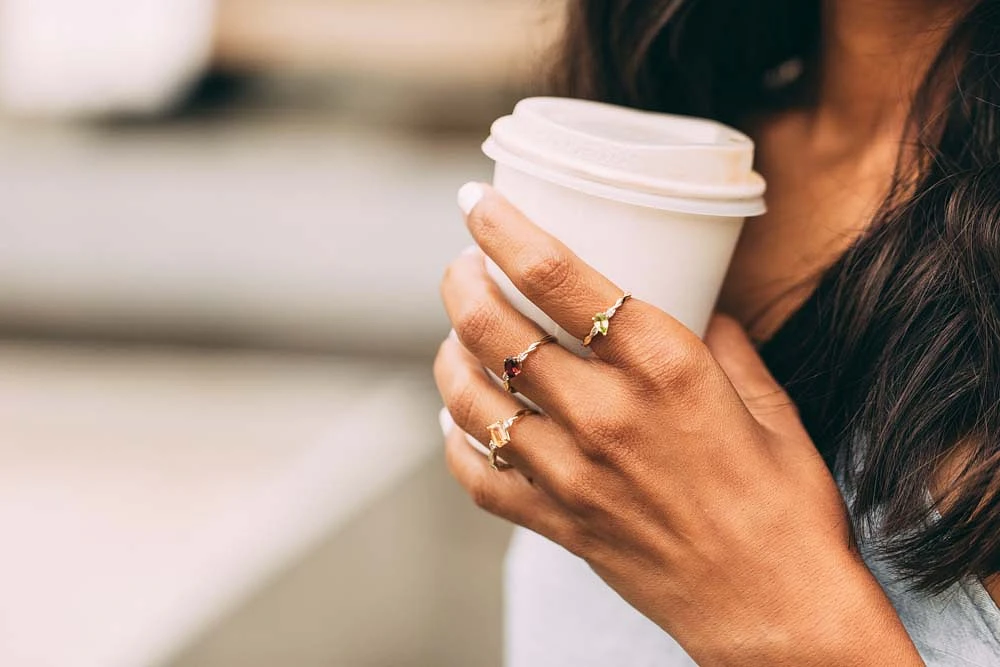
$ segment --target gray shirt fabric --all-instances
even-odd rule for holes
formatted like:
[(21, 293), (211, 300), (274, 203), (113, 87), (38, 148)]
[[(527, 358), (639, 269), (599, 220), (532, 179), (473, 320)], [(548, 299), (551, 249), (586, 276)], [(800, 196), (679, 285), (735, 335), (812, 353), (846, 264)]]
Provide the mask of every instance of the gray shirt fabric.
[(862, 543), (861, 550), (866, 562), (894, 605), (924, 661), (930, 666), (1000, 666), (1000, 610), (979, 580), (968, 578), (937, 595), (930, 595), (909, 590), (895, 573), (890, 565), (877, 557), (870, 545)]
[[(581, 560), (557, 545), (527, 530), (517, 529), (508, 551), (505, 577), (505, 666), (510, 667), (682, 667), (696, 664), (670, 636), (627, 604)], [(925, 662), (932, 667), (1000, 666), (1000, 610), (978, 580), (968, 579), (935, 596), (911, 591), (894, 574), (890, 566), (875, 556), (871, 545), (861, 540), (861, 550), (866, 562), (888, 595)]]

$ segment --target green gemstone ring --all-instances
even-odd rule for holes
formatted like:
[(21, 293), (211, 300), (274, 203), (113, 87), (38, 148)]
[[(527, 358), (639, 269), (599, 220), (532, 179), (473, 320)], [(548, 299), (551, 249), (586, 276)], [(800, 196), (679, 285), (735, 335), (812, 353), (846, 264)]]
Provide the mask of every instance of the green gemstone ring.
[(610, 320), (626, 301), (632, 297), (631, 293), (626, 292), (614, 305), (605, 311), (595, 314), (592, 319), (593, 324), (590, 333), (584, 338), (583, 343), (585, 347), (590, 345), (594, 338), (598, 336), (606, 336), (609, 330)]

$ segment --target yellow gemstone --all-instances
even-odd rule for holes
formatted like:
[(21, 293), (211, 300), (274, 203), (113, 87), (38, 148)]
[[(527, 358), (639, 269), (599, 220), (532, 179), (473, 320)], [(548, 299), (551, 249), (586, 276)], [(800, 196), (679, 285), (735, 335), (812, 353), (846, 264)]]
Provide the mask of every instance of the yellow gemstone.
[(505, 424), (501, 421), (488, 426), (492, 447), (498, 449), (503, 447), (510, 442), (510, 438), (508, 430)]

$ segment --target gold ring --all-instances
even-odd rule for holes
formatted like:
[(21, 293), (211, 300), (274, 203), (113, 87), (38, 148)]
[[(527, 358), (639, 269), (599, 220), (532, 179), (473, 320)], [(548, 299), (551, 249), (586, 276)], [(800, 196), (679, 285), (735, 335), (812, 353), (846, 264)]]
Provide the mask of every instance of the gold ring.
[(583, 343), (585, 347), (590, 345), (594, 338), (599, 335), (606, 336), (609, 329), (610, 320), (626, 301), (632, 297), (631, 293), (626, 292), (617, 301), (614, 305), (605, 311), (595, 314), (592, 319), (593, 324), (590, 333), (584, 338)]
[(501, 380), (506, 391), (513, 394), (518, 392), (511, 386), (511, 380), (521, 374), (523, 367), (523, 363), (529, 355), (542, 346), (548, 343), (555, 342), (556, 338), (551, 335), (547, 335), (533, 343), (521, 353), (515, 356), (505, 358), (503, 364), (504, 371)]
[(490, 437), (488, 461), (494, 470), (500, 470), (499, 463), (497, 455), (498, 451), (508, 444), (511, 440), (509, 431), (512, 425), (522, 418), (529, 415), (536, 414), (531, 409), (522, 409), (508, 419), (503, 419), (488, 425), (487, 427)]

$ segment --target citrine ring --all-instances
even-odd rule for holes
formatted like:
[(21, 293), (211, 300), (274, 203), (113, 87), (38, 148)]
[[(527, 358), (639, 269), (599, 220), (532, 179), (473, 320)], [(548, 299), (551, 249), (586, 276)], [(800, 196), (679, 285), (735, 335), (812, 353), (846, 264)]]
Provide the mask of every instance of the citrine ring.
[(534, 411), (527, 409), (522, 409), (509, 418), (500, 420), (486, 426), (490, 436), (488, 462), (494, 470), (500, 470), (502, 465), (507, 465), (498, 458), (498, 451), (511, 442), (510, 429), (517, 421), (526, 416), (534, 414)]

